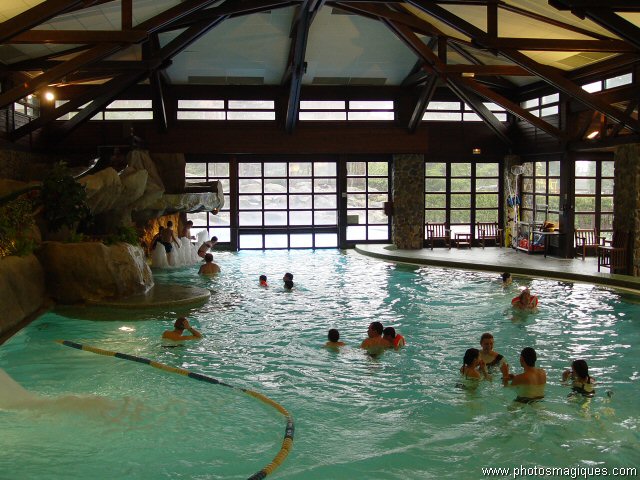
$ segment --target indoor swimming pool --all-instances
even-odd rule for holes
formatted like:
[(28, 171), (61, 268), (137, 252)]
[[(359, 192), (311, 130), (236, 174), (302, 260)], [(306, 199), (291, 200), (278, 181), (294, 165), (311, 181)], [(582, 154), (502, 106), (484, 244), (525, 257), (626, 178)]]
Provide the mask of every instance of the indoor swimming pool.
[[(640, 296), (586, 284), (515, 277), (513, 285), (503, 290), (498, 274), (386, 263), (348, 251), (279, 251), (213, 252), (223, 272), (216, 278), (197, 277), (197, 266), (153, 272), (157, 283), (176, 283), (207, 288), (212, 292), (209, 302), (186, 313), (192, 325), (202, 332), (204, 339), (167, 349), (160, 338), (180, 312), (163, 311), (134, 316), (119, 308), (109, 311), (111, 320), (87, 320), (72, 311), (45, 314), (0, 346), (0, 388), (0, 479), (108, 478), (113, 479), (243, 479), (270, 463), (281, 447), (287, 421), (276, 410), (237, 389), (257, 390), (285, 407), (295, 419), (295, 437), (291, 453), (269, 479), (396, 479), (483, 478), (482, 468), (531, 466), (568, 468), (639, 467)], [(462, 359), (466, 348), (477, 347), (484, 331), (495, 335), (495, 348), (519, 374), (518, 353), (529, 345), (538, 351), (538, 366), (547, 369), (546, 399), (532, 406), (513, 403), (516, 393), (497, 381), (484, 381), (475, 389), (459, 388)], [(214, 377), (239, 389), (201, 382), (133, 362), (69, 348), (54, 342), (61, 339), (141, 357)], [(373, 320), (393, 327), (406, 338), (407, 348), (373, 357), (358, 348)], [(585, 358), (597, 385), (594, 399), (568, 398), (569, 388), (561, 383), (561, 373), (576, 358)], [(510, 301), (526, 285), (541, 299), (537, 313), (513, 313)], [(347, 346), (337, 352), (323, 348), (329, 328), (337, 328)], [(285, 272), (294, 273), (294, 291), (284, 291), (282, 277)], [(12, 395), (23, 395), (35, 401), (11, 405)], [(258, 287), (258, 276), (268, 275), (269, 288)]]

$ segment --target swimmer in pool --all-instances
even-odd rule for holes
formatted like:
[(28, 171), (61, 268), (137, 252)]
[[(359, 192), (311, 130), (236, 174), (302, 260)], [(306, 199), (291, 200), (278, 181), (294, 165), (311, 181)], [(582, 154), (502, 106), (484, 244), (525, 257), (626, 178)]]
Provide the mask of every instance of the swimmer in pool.
[(572, 393), (569, 395), (580, 394), (586, 397), (591, 397), (595, 395), (595, 379), (589, 375), (587, 361), (580, 359), (572, 361), (571, 368), (564, 371), (562, 377), (562, 382), (568, 382), (570, 379), (572, 383)]
[(524, 288), (519, 296), (513, 298), (511, 303), (514, 308), (521, 310), (525, 310), (532, 311), (536, 309), (538, 304), (538, 297), (531, 294), (528, 288)]
[(329, 348), (336, 349), (345, 345), (345, 343), (341, 341), (339, 341), (340, 335), (338, 330), (336, 329), (330, 329), (328, 332), (328, 340), (325, 344), (325, 347)]
[(502, 287), (506, 287), (512, 284), (512, 277), (510, 273), (506, 272), (505, 272), (501, 274), (502, 283)]
[(365, 349), (371, 354), (375, 355), (381, 353), (388, 346), (388, 342), (382, 337), (384, 329), (382, 323), (376, 321), (371, 323), (368, 328), (367, 334), (368, 336), (361, 344), (360, 348)]
[(472, 348), (467, 349), (463, 358), (463, 365), (460, 369), (460, 372), (465, 379), (474, 379), (478, 380), (483, 379), (487, 379), (488, 377), (487, 371), (483, 361), (480, 358), (480, 353), (478, 349)]
[[(201, 333), (194, 328), (190, 326), (188, 320), (184, 317), (180, 317), (175, 321), (174, 326), (174, 330), (168, 330), (162, 333), (162, 338), (165, 339), (177, 341), (189, 340), (193, 340), (202, 338)], [(184, 329), (191, 333), (191, 335), (183, 335)]]
[(259, 285), (262, 287), (268, 287), (267, 278), (267, 276), (265, 275), (260, 275), (259, 280)]
[(530, 347), (526, 347), (521, 352), (519, 361), (524, 370), (523, 373), (516, 375), (509, 373), (509, 365), (504, 362), (501, 366), (502, 378), (504, 386), (513, 386), (518, 387), (518, 395), (514, 401), (524, 403), (531, 403), (543, 399), (546, 382), (546, 373), (544, 369), (535, 367), (535, 363), (537, 359), (537, 355), (534, 349)]
[(206, 241), (198, 248), (197, 255), (201, 257), (201, 258), (205, 258), (207, 252), (215, 246), (218, 242), (218, 238), (215, 236), (213, 236), (210, 241)]
[(396, 333), (394, 327), (387, 327), (383, 329), (383, 339), (388, 343), (387, 348), (392, 348), (396, 350), (406, 345), (406, 341), (402, 335)]
[(489, 373), (491, 373), (495, 370), (498, 370), (505, 361), (503, 356), (493, 350), (494, 344), (494, 338), (492, 334), (487, 332), (482, 334), (480, 341), (480, 344), (482, 348), (480, 352), (480, 358), (486, 366)]
[(284, 286), (285, 290), (292, 290), (294, 285), (293, 280), (293, 274), (292, 274), (288, 272), (284, 274), (283, 278)]
[(217, 264), (213, 263), (213, 255), (208, 252), (205, 256), (205, 263), (199, 269), (198, 274), (205, 275), (212, 275), (216, 274), (220, 272), (220, 268)]

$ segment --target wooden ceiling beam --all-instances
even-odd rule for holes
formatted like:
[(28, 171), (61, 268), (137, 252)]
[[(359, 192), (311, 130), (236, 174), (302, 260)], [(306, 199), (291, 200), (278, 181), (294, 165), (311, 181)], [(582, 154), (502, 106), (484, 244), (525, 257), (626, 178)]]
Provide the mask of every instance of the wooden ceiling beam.
[(560, 10), (565, 10), (578, 11), (593, 8), (608, 8), (616, 11), (631, 12), (640, 12), (640, 6), (636, 0), (549, 0), (549, 4)]
[(74, 72), (84, 65), (97, 61), (114, 53), (120, 49), (120, 45), (116, 44), (100, 44), (53, 68), (35, 77), (31, 80), (0, 94), (0, 109), (11, 103), (53, 83), (64, 77), (66, 74)]
[[(474, 56), (474, 55), (467, 51), (465, 47), (456, 43), (450, 42), (449, 44), (452, 50), (453, 50), (464, 58), (472, 64), (480, 66), (486, 65)], [(512, 82), (506, 79), (499, 76), (495, 76), (484, 80), (490, 83), (501, 88), (508, 89), (512, 89), (516, 86)]]
[(51, 110), (44, 111), (39, 117), (9, 133), (9, 137), (13, 142), (35, 131), (48, 125), (48, 124), (69, 113), (77, 110), (83, 105), (119, 86), (123, 82), (128, 82), (134, 75), (139, 74), (143, 71), (126, 74), (108, 81), (101, 85), (93, 87), (79, 94), (60, 106)]
[(459, 84), (465, 85), (474, 92), (484, 98), (504, 108), (511, 113), (521, 119), (544, 131), (557, 139), (564, 140), (566, 136), (565, 133), (556, 127), (537, 117), (510, 100), (509, 100), (483, 85), (470, 78), (460, 77), (455, 82)]
[(135, 29), (145, 30), (149, 34), (156, 33), (171, 26), (185, 17), (209, 6), (220, 0), (187, 0), (137, 25)]
[(506, 126), (496, 118), (496, 117), (484, 104), (477, 94), (467, 88), (465, 83), (459, 81), (461, 77), (451, 76), (447, 76), (447, 84), (455, 94), (469, 106), (500, 139), (506, 145), (512, 147), (514, 143), (510, 137)]
[(288, 70), (290, 74), (287, 80), (289, 83), (289, 91), (287, 99), (287, 108), (285, 118), (285, 128), (288, 133), (292, 133), (296, 125), (299, 109), (300, 94), (302, 81), (306, 68), (305, 57), (309, 31), (313, 16), (318, 4), (312, 0), (307, 0), (299, 8), (298, 13), (295, 18), (292, 30), (292, 41), (290, 49), (290, 60)]
[(494, 40), (488, 39), (485, 46), (488, 48), (500, 50), (505, 48), (518, 50), (541, 51), (562, 51), (595, 52), (634, 53), (638, 54), (638, 49), (626, 42), (618, 40), (582, 40), (560, 39), (523, 38), (519, 37), (501, 37)]
[(0, 24), (0, 45), (15, 36), (47, 21), (64, 12), (83, 3), (83, 0), (45, 0), (45, 1), (5, 21)]
[(132, 29), (133, 23), (133, 17), (132, 0), (121, 0), (121, 28), (123, 31)]
[(498, 5), (500, 9), (533, 19), (541, 22), (547, 24), (578, 33), (582, 35), (601, 40), (608, 40), (612, 38), (574, 25), (551, 18), (508, 4), (503, 1), (499, 1)]
[[(538, 63), (516, 50), (510, 49), (501, 49), (500, 54), (529, 71), (534, 75), (539, 77), (550, 85), (581, 102), (588, 107), (601, 112), (614, 121), (622, 123), (634, 131), (639, 131), (640, 125), (637, 121), (615, 108), (603, 102), (596, 97), (590, 94), (566, 78), (555, 69)], [(460, 32), (470, 37), (481, 45), (485, 45), (488, 41), (486, 34), (480, 29), (453, 14), (440, 6), (425, 0), (406, 0), (411, 4), (435, 17)]]
[(10, 44), (84, 44), (107, 43), (126, 43), (130, 44), (139, 43), (146, 40), (148, 37), (147, 31), (137, 30), (118, 31), (110, 30), (30, 30), (14, 36), (5, 43)]
[(422, 120), (425, 111), (429, 103), (432, 99), (436, 89), (438, 81), (438, 76), (435, 74), (430, 74), (427, 78), (425, 85), (421, 89), (419, 97), (413, 109), (408, 125), (408, 130), (413, 133), (416, 131)]

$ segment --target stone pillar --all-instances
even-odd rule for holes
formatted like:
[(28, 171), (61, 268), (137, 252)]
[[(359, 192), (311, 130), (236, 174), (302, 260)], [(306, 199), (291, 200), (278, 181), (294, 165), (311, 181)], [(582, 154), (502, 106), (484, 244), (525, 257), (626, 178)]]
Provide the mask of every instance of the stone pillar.
[(425, 164), (423, 155), (415, 154), (394, 155), (392, 174), (392, 197), (393, 205), (392, 228), (392, 242), (398, 249), (422, 249), (424, 241), (424, 218)]
[(635, 276), (640, 276), (640, 143), (631, 145), (624, 145), (616, 148), (614, 156), (614, 221), (613, 226), (614, 232), (629, 232), (627, 263), (627, 272)]

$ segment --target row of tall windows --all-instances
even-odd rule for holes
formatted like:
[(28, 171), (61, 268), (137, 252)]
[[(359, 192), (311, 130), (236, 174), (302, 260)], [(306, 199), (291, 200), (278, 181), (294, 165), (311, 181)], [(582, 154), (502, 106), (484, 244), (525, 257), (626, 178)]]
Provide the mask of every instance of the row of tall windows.
[(613, 229), (613, 197), (614, 175), (614, 161), (598, 161), (576, 160), (575, 165), (575, 228), (593, 228), (606, 237), (611, 238)]
[(546, 220), (559, 225), (560, 194), (560, 161), (537, 161), (524, 163), (524, 172), (522, 182), (522, 197), (520, 213), (521, 220), (530, 223), (542, 223)]
[(457, 163), (445, 162), (425, 162), (425, 221), (429, 223), (434, 222), (439, 223), (443, 222), (449, 225), (453, 234), (458, 233), (470, 233), (475, 234), (475, 222), (497, 222), (500, 202), (499, 197), (499, 162), (483, 163), (476, 163), (464, 162)]

